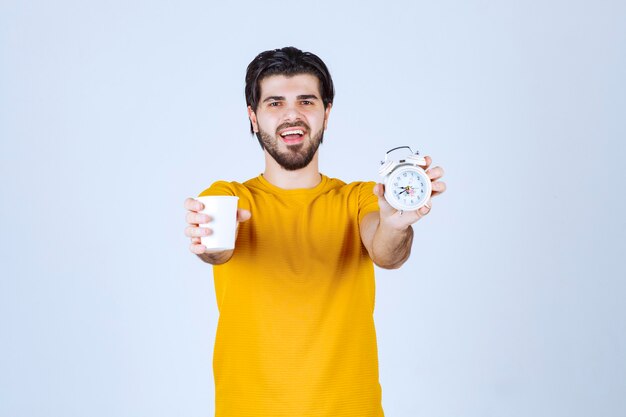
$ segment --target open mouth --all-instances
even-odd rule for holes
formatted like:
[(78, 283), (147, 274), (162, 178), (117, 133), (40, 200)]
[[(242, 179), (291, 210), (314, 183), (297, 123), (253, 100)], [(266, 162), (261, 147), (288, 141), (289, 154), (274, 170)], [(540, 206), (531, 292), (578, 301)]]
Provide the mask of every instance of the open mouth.
[(305, 133), (303, 129), (297, 128), (290, 128), (282, 131), (280, 135), (284, 142), (288, 144), (298, 143), (303, 140)]

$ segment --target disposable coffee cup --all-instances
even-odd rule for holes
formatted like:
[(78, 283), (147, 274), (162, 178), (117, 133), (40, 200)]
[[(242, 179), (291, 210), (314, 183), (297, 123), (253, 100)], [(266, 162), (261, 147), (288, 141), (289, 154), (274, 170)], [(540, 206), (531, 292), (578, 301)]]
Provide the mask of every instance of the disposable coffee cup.
[(208, 223), (198, 225), (209, 228), (214, 232), (210, 235), (201, 237), (201, 244), (212, 250), (227, 250), (234, 249), (237, 223), (237, 215), (238, 197), (234, 196), (201, 196), (196, 199), (204, 204), (204, 209), (200, 212), (210, 216), (212, 220)]

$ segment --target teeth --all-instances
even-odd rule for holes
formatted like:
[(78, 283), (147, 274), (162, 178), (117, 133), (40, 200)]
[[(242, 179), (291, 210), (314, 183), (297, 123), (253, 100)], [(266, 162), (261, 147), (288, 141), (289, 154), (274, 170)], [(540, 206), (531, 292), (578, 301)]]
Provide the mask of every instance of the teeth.
[(305, 133), (301, 130), (291, 130), (289, 131), (288, 131), (281, 133), (281, 136), (285, 136), (295, 134), (303, 135)]

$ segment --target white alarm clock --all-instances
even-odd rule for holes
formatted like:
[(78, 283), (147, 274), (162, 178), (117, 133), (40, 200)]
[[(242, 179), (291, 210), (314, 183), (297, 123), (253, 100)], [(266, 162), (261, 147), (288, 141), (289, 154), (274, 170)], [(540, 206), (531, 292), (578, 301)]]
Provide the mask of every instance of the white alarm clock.
[[(426, 167), (426, 161), (424, 157), (419, 156), (419, 152), (413, 152), (411, 148), (407, 146), (401, 146), (389, 150), (385, 155), (385, 160), (381, 162), (381, 166), (379, 170), (379, 174), (383, 179), (383, 183), (385, 187), (384, 197), (389, 204), (397, 210), (410, 211), (417, 210), (428, 202), (432, 192), (432, 186), (431, 181), (428, 175), (422, 167)], [(403, 148), (409, 149), (410, 154), (398, 160), (388, 160), (389, 154), (394, 151)]]

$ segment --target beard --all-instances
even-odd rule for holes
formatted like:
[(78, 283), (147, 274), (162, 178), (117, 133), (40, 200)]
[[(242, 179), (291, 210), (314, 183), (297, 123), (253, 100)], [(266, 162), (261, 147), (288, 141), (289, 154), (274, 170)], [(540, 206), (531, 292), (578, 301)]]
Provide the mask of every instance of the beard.
[(277, 134), (271, 135), (259, 128), (259, 132), (256, 134), (263, 147), (282, 168), (289, 171), (299, 170), (309, 165), (323, 140), (324, 129), (323, 128), (315, 135), (311, 137), (310, 128), (304, 124), (296, 124), (294, 125), (282, 125), (277, 128), (277, 132), (281, 129), (288, 127), (292, 127), (301, 126), (306, 128), (309, 138), (300, 143), (291, 145), (287, 145), (287, 149), (283, 151), (279, 149), (279, 145), (280, 139), (276, 139)]

